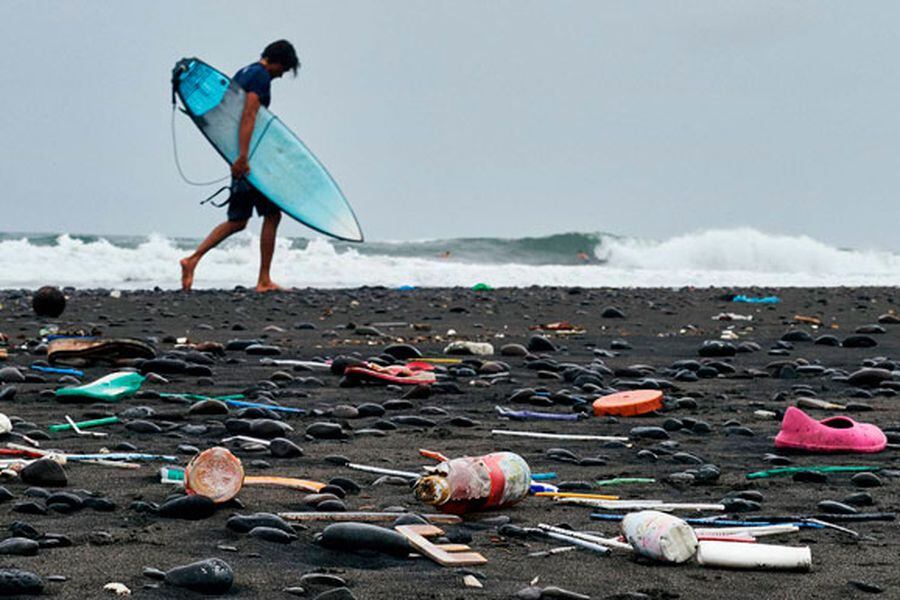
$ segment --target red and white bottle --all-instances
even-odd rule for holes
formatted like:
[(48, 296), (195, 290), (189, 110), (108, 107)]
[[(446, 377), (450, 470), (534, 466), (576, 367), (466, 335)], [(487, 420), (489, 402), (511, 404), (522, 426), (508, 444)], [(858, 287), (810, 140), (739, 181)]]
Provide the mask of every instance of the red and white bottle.
[(433, 505), (443, 512), (458, 514), (496, 508), (513, 504), (527, 497), (531, 482), (531, 468), (521, 456), (510, 452), (500, 452), (474, 457), (463, 457), (444, 461), (429, 469), (429, 474), (419, 479), (416, 483), (414, 491), (417, 498), (424, 503)]

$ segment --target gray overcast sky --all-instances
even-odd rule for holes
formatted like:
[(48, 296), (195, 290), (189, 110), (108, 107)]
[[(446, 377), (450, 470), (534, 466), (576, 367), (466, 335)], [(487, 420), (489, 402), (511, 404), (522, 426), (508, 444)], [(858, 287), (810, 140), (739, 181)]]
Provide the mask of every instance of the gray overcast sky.
[[(151, 233), (200, 237), (225, 215), (197, 204), (206, 191), (183, 184), (174, 170), (170, 138), (169, 70), (178, 57), (198, 56), (229, 73), (256, 59), (265, 43), (284, 36), (296, 44), (303, 66), (298, 78), (275, 81), (271, 108), (313, 149), (342, 186), (370, 239), (532, 235), (575, 230), (661, 238), (702, 228), (748, 225), (770, 232), (806, 234), (836, 245), (900, 250), (898, 188), (900, 12), (900, 2), (678, 1), (404, 1), (154, 2), (3, 0), (0, 4), (0, 46), (4, 84), (0, 100), (0, 163), (3, 175), (0, 230), (93, 233)], [(225, 175), (226, 167), (184, 116), (178, 116), (179, 141), (186, 170), (197, 179)], [(282, 230), (289, 236), (313, 233), (293, 222)]]

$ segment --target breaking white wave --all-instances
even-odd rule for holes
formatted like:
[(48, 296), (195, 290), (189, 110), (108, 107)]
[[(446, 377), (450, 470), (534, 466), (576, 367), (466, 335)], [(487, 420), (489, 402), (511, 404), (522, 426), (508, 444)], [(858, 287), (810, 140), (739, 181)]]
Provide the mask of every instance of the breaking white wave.
[[(602, 286), (627, 287), (736, 286), (847, 286), (900, 284), (900, 256), (888, 252), (842, 250), (804, 236), (772, 235), (749, 229), (707, 231), (656, 241), (623, 238), (605, 234), (571, 234), (514, 240), (488, 238), (366, 244), (358, 247), (324, 240), (279, 240), (272, 271), (273, 279), (282, 285), (296, 287), (414, 286), (418, 287), (469, 286), (482, 282), (495, 286)], [(180, 287), (179, 259), (187, 255), (197, 240), (174, 240), (155, 235), (146, 238), (0, 234), (0, 288), (33, 288), (44, 285), (130, 289), (160, 287), (168, 290)], [(196, 271), (195, 288), (222, 288), (254, 285), (259, 262), (258, 237), (244, 232), (207, 254)], [(577, 252), (583, 247), (595, 254), (582, 265)], [(450, 256), (439, 257), (446, 250)]]

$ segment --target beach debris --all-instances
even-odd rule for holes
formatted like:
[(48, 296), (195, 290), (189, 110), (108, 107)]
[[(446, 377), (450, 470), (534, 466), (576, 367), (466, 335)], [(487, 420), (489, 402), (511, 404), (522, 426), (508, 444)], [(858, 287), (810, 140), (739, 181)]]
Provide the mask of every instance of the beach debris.
[(630, 438), (619, 436), (604, 436), (592, 435), (570, 434), (559, 434), (523, 431), (492, 429), (490, 434), (500, 436), (519, 437), (545, 439), (579, 441), (599, 441), (622, 442), (627, 442)]
[(409, 545), (417, 552), (444, 566), (468, 566), (484, 564), (488, 561), (483, 555), (471, 551), (470, 547), (464, 544), (435, 544), (429, 541), (428, 537), (440, 536), (444, 534), (443, 530), (433, 525), (399, 525), (394, 528), (408, 541)]
[(107, 402), (117, 402), (126, 397), (134, 395), (140, 388), (146, 378), (137, 372), (124, 371), (110, 374), (84, 385), (60, 388), (55, 393), (57, 399), (68, 400), (75, 398), (81, 400), (87, 399), (92, 400), (99, 400)]
[(795, 547), (757, 543), (751, 544), (707, 540), (698, 542), (697, 553), (697, 560), (702, 566), (738, 569), (783, 570), (807, 571), (811, 568), (812, 560), (810, 547)]
[(872, 471), (878, 471), (881, 467), (870, 465), (807, 465), (809, 466), (788, 467), (784, 467), (748, 473), (746, 479), (757, 479), (768, 478), (791, 475), (802, 473), (854, 473)]
[(843, 452), (862, 453), (877, 453), (885, 449), (887, 442), (885, 434), (876, 425), (860, 423), (844, 415), (827, 418), (818, 422), (797, 407), (788, 407), (783, 418), (780, 431), (775, 439), (775, 448), (787, 448), (815, 453)]
[(463, 577), (463, 582), (466, 587), (477, 588), (479, 589), (484, 587), (478, 578), (470, 574), (468, 574)]
[(456, 514), (507, 506), (520, 501), (528, 496), (531, 479), (530, 467), (522, 457), (512, 452), (500, 452), (474, 457), (464, 457), (443, 461), (437, 465), (425, 468), (428, 474), (418, 479), (413, 490), (419, 501), (438, 507), (441, 511)]
[(444, 348), (443, 353), (447, 355), (463, 355), (486, 356), (495, 354), (493, 344), (468, 341), (463, 341), (459, 340), (450, 343)]
[(50, 364), (66, 364), (72, 366), (88, 366), (99, 363), (115, 365), (131, 359), (152, 359), (156, 357), (156, 351), (153, 346), (142, 340), (131, 338), (60, 337), (50, 340), (47, 346), (47, 356)]
[(310, 492), (319, 492), (327, 485), (319, 482), (295, 478), (272, 476), (245, 476), (241, 461), (224, 447), (214, 447), (203, 451), (191, 460), (184, 471), (185, 491), (191, 495), (206, 496), (218, 505), (235, 497), (244, 485), (276, 486)]
[(735, 295), (731, 300), (732, 302), (739, 303), (764, 304), (773, 304), (781, 302), (781, 299), (777, 296), (765, 296), (761, 297), (759, 296), (753, 297), (744, 295)]
[(126, 586), (122, 583), (118, 582), (111, 582), (104, 585), (103, 588), (104, 591), (108, 591), (115, 594), (115, 595), (123, 597), (131, 595), (131, 590)]
[(326, 548), (346, 552), (367, 552), (385, 554), (401, 558), (407, 558), (412, 549), (407, 537), (396, 531), (367, 523), (355, 522), (343, 522), (329, 525), (315, 538), (316, 542)]
[[(309, 521), (327, 521), (340, 522), (347, 521), (370, 522), (385, 522), (392, 521), (412, 514), (401, 512), (361, 512), (357, 511), (331, 512), (309, 511), (311, 512), (282, 512), (277, 515), (288, 521), (304, 522)], [(458, 524), (462, 522), (462, 518), (457, 515), (416, 513), (416, 515), (429, 522), (441, 524)]]
[(500, 417), (515, 420), (520, 420), (524, 421), (531, 420), (558, 421), (577, 421), (586, 417), (583, 413), (551, 413), (522, 410), (514, 410), (499, 406), (495, 406), (496, 411)]
[(620, 526), (624, 536), (635, 552), (645, 557), (664, 562), (683, 563), (694, 557), (698, 547), (698, 541), (695, 532), (687, 522), (674, 516), (655, 510), (646, 510), (625, 515)]
[(724, 312), (716, 315), (712, 317), (712, 320), (719, 321), (752, 321), (754, 316), (750, 315), (745, 315), (736, 313), (728, 312)]
[(658, 390), (646, 390), (639, 389), (605, 395), (595, 400), (592, 405), (594, 414), (598, 416), (612, 415), (619, 416), (635, 416), (649, 413), (663, 408), (663, 393)]

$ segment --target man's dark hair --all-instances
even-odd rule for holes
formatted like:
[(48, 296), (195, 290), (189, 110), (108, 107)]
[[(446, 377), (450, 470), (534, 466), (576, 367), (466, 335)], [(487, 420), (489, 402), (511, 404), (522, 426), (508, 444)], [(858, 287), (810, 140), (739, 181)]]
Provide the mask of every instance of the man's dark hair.
[(281, 39), (270, 44), (263, 50), (261, 57), (272, 63), (278, 63), (287, 70), (291, 70), (295, 77), (300, 64), (296, 52), (292, 44), (286, 40)]

